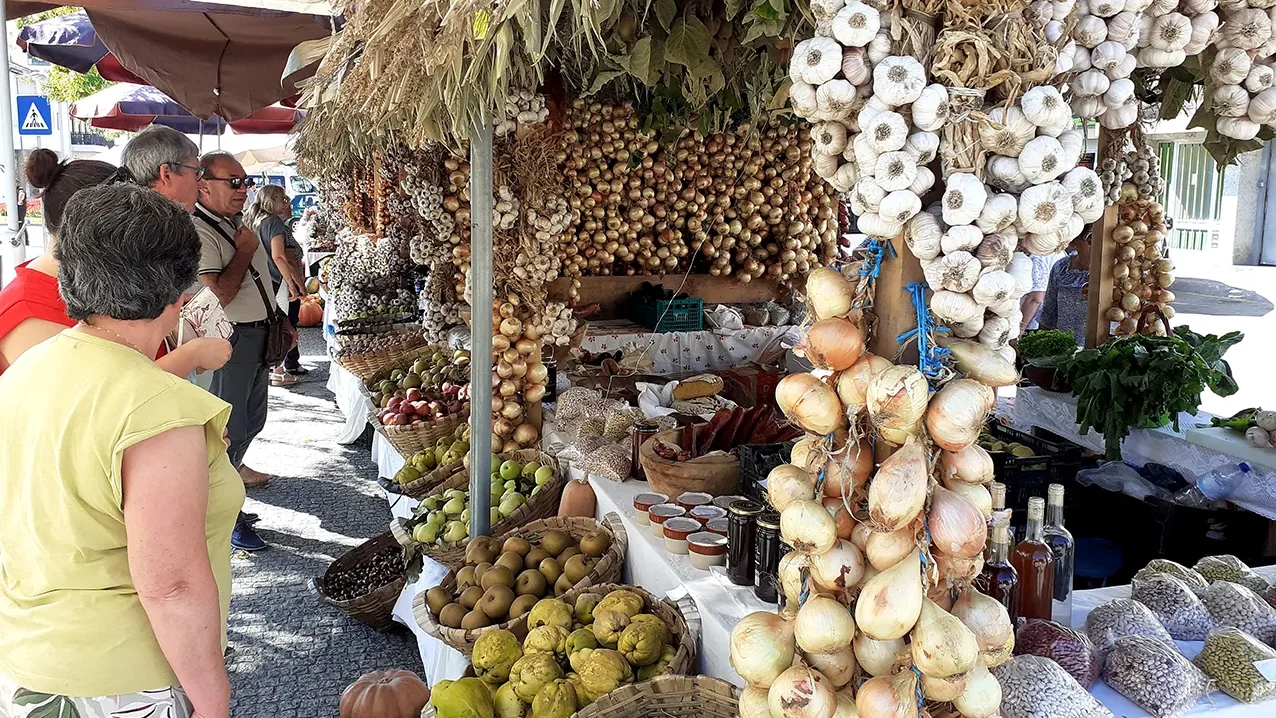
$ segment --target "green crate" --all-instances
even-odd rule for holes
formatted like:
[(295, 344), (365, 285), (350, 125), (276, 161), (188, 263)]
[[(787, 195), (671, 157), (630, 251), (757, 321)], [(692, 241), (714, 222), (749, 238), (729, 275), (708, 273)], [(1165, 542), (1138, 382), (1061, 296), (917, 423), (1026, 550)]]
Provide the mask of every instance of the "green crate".
[(655, 306), (637, 302), (630, 302), (630, 318), (636, 323), (660, 333), (682, 331), (700, 331), (703, 327), (703, 301), (699, 299), (676, 299), (674, 300), (659, 300)]

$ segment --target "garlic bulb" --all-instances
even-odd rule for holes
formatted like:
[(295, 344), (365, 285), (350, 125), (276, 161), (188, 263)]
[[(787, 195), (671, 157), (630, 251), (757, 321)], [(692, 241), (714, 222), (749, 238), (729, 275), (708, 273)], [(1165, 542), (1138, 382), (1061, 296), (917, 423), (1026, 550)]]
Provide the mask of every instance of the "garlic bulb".
[[(821, 153), (813, 153), (812, 158), (812, 170), (820, 177), (827, 180), (834, 176), (842, 165), (838, 157), (820, 154)], [(851, 163), (845, 163), (849, 166), (854, 167)]]
[(987, 159), (986, 172), (989, 178), (989, 183), (995, 187), (1008, 192), (1017, 193), (1021, 191), (1030, 184), (1019, 169), (1017, 157), (992, 156)]
[(1091, 68), (1090, 50), (1079, 46), (1073, 49), (1073, 60), (1071, 70), (1075, 72), (1080, 72)]
[(1056, 138), (1059, 142), (1063, 150), (1063, 155), (1064, 165), (1071, 168), (1077, 166), (1084, 151), (1085, 147), (1085, 139), (1083, 133), (1079, 130), (1069, 130), (1062, 133)]
[(941, 128), (948, 119), (949, 111), (949, 101), (947, 89), (943, 86), (938, 84), (932, 84), (925, 87), (911, 106), (911, 116), (913, 124), (920, 130), (934, 132)]
[(980, 262), (981, 266), (985, 271), (989, 269), (1003, 270), (1009, 265), (1018, 241), (1013, 235), (997, 233), (986, 235), (973, 253)]
[(926, 71), (916, 59), (908, 56), (889, 56), (873, 67), (873, 93), (887, 103), (896, 107), (911, 103), (918, 99), (926, 85)]
[(1161, 69), (1176, 67), (1184, 62), (1186, 55), (1182, 50), (1174, 51), (1165, 51), (1152, 47), (1141, 48), (1138, 54), (1138, 61), (1142, 67)]
[(859, 215), (871, 212), (877, 212), (881, 202), (887, 193), (878, 183), (874, 177), (862, 176), (851, 191), (850, 201), (853, 214)]
[(928, 212), (920, 212), (908, 222), (905, 240), (910, 250), (915, 257), (924, 260), (934, 259), (940, 255), (940, 245), (942, 234), (938, 219)]
[(1226, 47), (1219, 50), (1209, 69), (1209, 77), (1215, 85), (1234, 85), (1243, 82), (1254, 67), (1249, 54), (1246, 51), (1236, 47)]
[(991, 196), (986, 201), (977, 220), (977, 227), (984, 233), (990, 235), (1006, 231), (1013, 226), (1017, 218), (1018, 204), (1014, 195), (1002, 193)]
[(956, 251), (949, 254), (944, 255), (924, 270), (928, 285), (935, 291), (945, 290), (961, 293), (969, 292), (978, 282), (982, 268), (978, 260), (968, 252)]
[(794, 50), (790, 65), (790, 75), (793, 80), (817, 86), (833, 79), (840, 69), (842, 57), (842, 48), (835, 39), (824, 37), (813, 37), (798, 43)]
[(1272, 67), (1264, 65), (1254, 65), (1248, 74), (1244, 82), (1245, 89), (1252, 93), (1259, 93), (1272, 87), (1276, 82), (1276, 72), (1274, 72)]
[(1224, 85), (1213, 88), (1209, 96), (1211, 110), (1220, 117), (1239, 117), (1247, 114), (1250, 102), (1249, 93), (1242, 87), (1238, 85)]
[(1064, 119), (1071, 120), (1070, 109), (1057, 89), (1048, 85), (1042, 85), (1027, 91), (1021, 99), (1021, 107), (1026, 118), (1038, 127), (1049, 127), (1056, 126)]
[(949, 228), (941, 240), (941, 249), (944, 255), (949, 255), (959, 252), (971, 252), (983, 241), (983, 232), (977, 227), (973, 225), (962, 225)]
[(1103, 100), (1106, 106), (1113, 109), (1118, 108), (1132, 101), (1136, 101), (1134, 97), (1135, 87), (1133, 81), (1124, 78), (1112, 82), (1104, 96)]
[(1090, 14), (1103, 18), (1111, 17), (1124, 10), (1124, 0), (1090, 0), (1088, 7)]
[[(860, 167), (864, 168), (864, 172), (871, 172), (875, 166), (880, 153), (873, 149), (869, 138), (864, 132), (855, 135), (850, 143), (855, 163)], [(860, 128), (864, 127), (862, 118)]]
[(1137, 41), (1139, 37), (1139, 13), (1127, 9), (1106, 20), (1106, 35), (1105, 39), (1123, 43), (1132, 37)]
[(1039, 184), (1053, 180), (1069, 169), (1064, 163), (1064, 151), (1058, 140), (1048, 136), (1041, 136), (1030, 140), (1023, 149), (1018, 158), (1019, 170), (1028, 181), (1034, 184)]
[(865, 47), (876, 36), (881, 24), (880, 16), (877, 10), (862, 2), (855, 1), (848, 4), (836, 13), (831, 23), (833, 35), (839, 43), (847, 47)]
[(902, 223), (893, 221), (878, 214), (870, 212), (857, 216), (856, 223), (859, 231), (871, 237), (887, 239), (897, 236), (903, 228)]
[(935, 318), (947, 325), (960, 324), (982, 314), (983, 309), (969, 294), (945, 290), (935, 291), (931, 298), (930, 309)]
[(908, 188), (916, 177), (917, 169), (916, 162), (908, 152), (902, 151), (881, 153), (874, 168), (874, 176), (881, 188), (887, 191), (902, 190)]
[(1127, 54), (1121, 58), (1119, 62), (1105, 71), (1110, 80), (1120, 79), (1129, 77), (1138, 66), (1137, 58), (1133, 55)]
[(871, 79), (871, 67), (868, 62), (866, 52), (860, 47), (848, 47), (844, 49), (841, 69), (843, 77), (858, 87), (867, 85)]
[(861, 122), (862, 133), (868, 138), (868, 144), (875, 152), (882, 153), (898, 151), (905, 147), (908, 136), (908, 130), (907, 123), (901, 115), (892, 111), (884, 111), (872, 117), (866, 125)]
[(1000, 303), (1013, 298), (1016, 285), (1015, 278), (1005, 271), (993, 270), (985, 270), (970, 293), (976, 302), (984, 306), (989, 306)]
[(1022, 296), (1031, 291), (1033, 266), (1029, 256), (1021, 252), (1015, 252), (1006, 271), (1014, 277), (1016, 281), (1015, 295)]
[(846, 127), (841, 122), (833, 121), (824, 121), (816, 124), (811, 130), (811, 138), (814, 152), (829, 156), (840, 155), (846, 148), (848, 136)]
[(1103, 184), (1096, 172), (1086, 167), (1073, 167), (1061, 180), (1064, 187), (1071, 196), (1075, 204), (1086, 202), (1097, 201), (1101, 203), (1103, 192)]
[(818, 110), (816, 87), (807, 83), (795, 79), (790, 88), (789, 100), (796, 116), (805, 119), (811, 119)]
[(1206, 12), (1191, 18), (1192, 33), (1188, 43), (1183, 49), (1186, 54), (1193, 55), (1199, 54), (1213, 42), (1215, 33), (1219, 25), (1219, 16), (1213, 12)]
[[(1092, 50), (1090, 56), (1092, 68), (1106, 73), (1121, 63), (1129, 54), (1121, 44), (1114, 41), (1108, 41), (1101, 44)], [(1101, 92), (1096, 92), (1095, 94), (1101, 94)]]
[(1027, 232), (1041, 234), (1056, 231), (1064, 226), (1073, 213), (1073, 204), (1072, 197), (1060, 182), (1049, 182), (1044, 184), (1035, 185), (1024, 190), (1020, 197), (1019, 208), (1019, 220)]
[(871, 63), (875, 64), (880, 62), (890, 55), (891, 49), (891, 39), (889, 31), (882, 27), (867, 47), (868, 56)]
[(857, 166), (852, 163), (848, 162), (840, 166), (829, 181), (836, 191), (840, 193), (849, 191), (858, 181), (859, 177), (859, 171)]
[(1238, 140), (1251, 140), (1255, 138), (1261, 126), (1247, 117), (1220, 117), (1217, 121), (1217, 128), (1220, 135)]
[(1107, 107), (1099, 96), (1080, 96), (1074, 95), (1070, 103), (1074, 114), (1078, 117), (1088, 119), (1096, 118), (1101, 114), (1106, 111)]
[(838, 78), (827, 81), (819, 86), (816, 91), (817, 109), (817, 118), (825, 120), (846, 120), (850, 118), (856, 107), (856, 91), (854, 86), (846, 80)]
[(901, 225), (917, 215), (921, 209), (921, 200), (917, 195), (907, 189), (891, 191), (881, 202), (879, 208), (879, 214), (885, 220)]
[(1272, 21), (1263, 10), (1251, 7), (1226, 14), (1226, 20), (1221, 29), (1222, 37), (1232, 47), (1244, 50), (1255, 50), (1261, 47), (1271, 39), (1272, 33)]
[(933, 187), (935, 180), (935, 176), (933, 172), (929, 167), (918, 164), (915, 179), (908, 189), (919, 196), (923, 195)]
[(984, 313), (977, 313), (969, 319), (956, 325), (951, 327), (953, 334), (960, 338), (976, 338), (984, 326), (985, 318)]
[(1167, 52), (1180, 51), (1185, 47), (1191, 36), (1191, 23), (1187, 17), (1177, 12), (1170, 12), (1156, 18), (1153, 23), (1149, 40), (1151, 46)]
[(978, 131), (981, 147), (991, 153), (1016, 158), (1025, 145), (1036, 134), (1036, 126), (1029, 122), (1020, 108), (1012, 106), (1008, 109), (997, 107), (990, 111), (985, 120), (980, 121)]
[(1101, 18), (1091, 15), (1078, 18), (1073, 31), (1073, 36), (1080, 45), (1087, 48), (1092, 48), (1107, 39), (1108, 25)]
[(1106, 92), (1110, 85), (1110, 80), (1104, 72), (1096, 67), (1077, 74), (1068, 82), (1074, 96), (1087, 97), (1101, 95)]
[(1011, 324), (1009, 319), (995, 315), (985, 319), (984, 325), (978, 335), (978, 340), (981, 344), (995, 349), (1004, 346), (1013, 338)]
[(919, 166), (928, 164), (935, 159), (939, 145), (939, 137), (935, 132), (921, 131), (909, 135), (906, 142), (905, 150), (912, 154)]
[(942, 201), (942, 215), (944, 222), (950, 226), (957, 226), (974, 222), (980, 214), (987, 199), (987, 192), (983, 184), (975, 175), (967, 173), (955, 173), (949, 176)]
[(1250, 120), (1260, 124), (1269, 124), (1276, 120), (1276, 88), (1267, 88), (1253, 97), (1250, 101), (1247, 110), (1247, 115)]
[(1100, 116), (1099, 121), (1104, 128), (1112, 130), (1122, 129), (1131, 126), (1138, 119), (1139, 103), (1130, 103), (1117, 108), (1110, 108)]

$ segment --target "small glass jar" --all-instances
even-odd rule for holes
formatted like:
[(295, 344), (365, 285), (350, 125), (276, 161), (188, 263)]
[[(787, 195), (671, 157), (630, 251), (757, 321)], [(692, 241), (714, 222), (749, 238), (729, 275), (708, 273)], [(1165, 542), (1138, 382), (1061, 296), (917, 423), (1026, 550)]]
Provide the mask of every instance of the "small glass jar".
[(728, 510), (728, 563), (727, 574), (732, 583), (741, 586), (753, 586), (755, 582), (756, 518), (765, 510), (761, 503), (748, 500), (740, 500), (733, 503)]
[(656, 422), (645, 420), (636, 420), (633, 427), (632, 457), (630, 478), (642, 481), (646, 480), (645, 473), (640, 460), (640, 450), (643, 443), (657, 434), (659, 426)]
[(778, 603), (779, 599), (778, 585), (779, 581), (778, 570), (781, 556), (780, 521), (778, 512), (765, 512), (756, 518), (756, 542), (757, 546), (756, 565), (757, 580), (754, 590), (756, 596), (765, 602)]

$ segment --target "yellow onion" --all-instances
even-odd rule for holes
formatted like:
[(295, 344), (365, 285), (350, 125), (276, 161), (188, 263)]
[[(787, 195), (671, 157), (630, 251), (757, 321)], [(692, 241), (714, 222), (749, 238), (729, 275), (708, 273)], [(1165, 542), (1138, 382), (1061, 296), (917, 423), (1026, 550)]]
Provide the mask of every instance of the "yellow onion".
[(781, 538), (798, 552), (811, 556), (820, 554), (832, 548), (837, 541), (835, 521), (821, 504), (808, 500), (797, 499), (792, 502), (780, 513)]
[(856, 603), (855, 622), (861, 631), (878, 640), (901, 638), (909, 632), (916, 623), (921, 610), (924, 593), (921, 576), (921, 561), (919, 552), (915, 551), (902, 561), (878, 574), (866, 582)]
[(851, 540), (853, 544), (863, 552), (866, 551), (868, 538), (872, 535), (873, 531), (867, 523), (858, 523), (853, 530)]
[(978, 576), (984, 565), (982, 552), (973, 558), (953, 557), (937, 550), (932, 552), (932, 557), (935, 561), (937, 569), (942, 580), (946, 580), (948, 585), (956, 586), (965, 584)]
[(528, 365), (527, 375), (526, 376), (529, 381), (536, 384), (542, 384), (548, 379), (548, 369), (543, 363), (538, 361)]
[(816, 319), (821, 320), (846, 315), (851, 309), (855, 290), (855, 286), (846, 280), (840, 272), (826, 267), (820, 267), (812, 271), (807, 277), (806, 293)]
[(868, 386), (874, 377), (893, 365), (888, 359), (869, 353), (864, 353), (853, 365), (839, 373), (836, 383), (836, 389), (839, 399), (849, 412), (857, 413), (866, 409)]
[(969, 674), (963, 673), (943, 678), (937, 678), (921, 673), (921, 682), (923, 693), (926, 699), (939, 702), (950, 702), (960, 695), (965, 689)]
[(986, 484), (992, 482), (994, 477), (994, 467), (992, 459), (988, 452), (977, 444), (972, 444), (956, 452), (945, 451), (941, 452), (940, 457), (941, 476), (945, 481), (954, 480), (976, 484)]
[(499, 327), (500, 333), (509, 339), (513, 340), (521, 336), (523, 324), (519, 319), (512, 317), (506, 317), (500, 322)]
[(923, 599), (921, 611), (910, 637), (910, 647), (914, 665), (923, 673), (939, 679), (967, 672), (975, 665), (979, 654), (979, 647), (974, 634), (961, 621), (928, 599)]
[(789, 551), (780, 561), (777, 572), (779, 579), (780, 588), (786, 597), (787, 605), (792, 606), (798, 606), (803, 590), (803, 582), (804, 574), (808, 572), (809, 562), (809, 557), (797, 551)]
[(855, 634), (855, 623), (847, 607), (835, 599), (817, 594), (809, 597), (798, 609), (794, 624), (794, 634), (798, 648), (805, 653), (829, 653), (842, 650), (850, 647)]
[(733, 668), (749, 685), (761, 688), (768, 688), (782, 672), (789, 668), (795, 654), (795, 643), (792, 623), (771, 612), (758, 611), (749, 614), (740, 620), (732, 630), (730, 640), (730, 661)]
[(986, 520), (977, 507), (968, 499), (941, 486), (935, 486), (928, 515), (928, 524), (933, 545), (941, 552), (952, 557), (970, 559), (981, 556), (987, 540), (987, 527)]
[(795, 500), (813, 500), (815, 496), (815, 478), (799, 467), (789, 464), (781, 464), (769, 473), (766, 480), (767, 498), (769, 502), (775, 510), (782, 511)]
[(535, 383), (525, 386), (523, 394), (525, 399), (528, 403), (533, 404), (540, 402), (543, 398), (546, 392), (545, 384)]
[(738, 705), (740, 718), (770, 718), (770, 713), (767, 688), (754, 687), (750, 685), (741, 692)]
[(860, 583), (861, 588), (879, 574), (880, 572), (871, 565), (866, 563), (864, 570), (864, 575)]
[(776, 401), (786, 417), (807, 431), (817, 434), (825, 435), (844, 425), (845, 420), (840, 403), (835, 392), (826, 384), (809, 373), (798, 373), (787, 376), (778, 383), (775, 392)]
[(978, 591), (972, 587), (968, 587), (954, 604), (951, 613), (955, 616), (975, 635), (980, 651), (980, 663), (987, 667), (994, 667), (1005, 662), (1013, 651), (1015, 640), (1014, 629), (1007, 610), (1000, 602)]
[(826, 497), (820, 502), (833, 517), (835, 521), (838, 539), (848, 541), (852, 539), (854, 530), (857, 524), (841, 498), (832, 498)]
[(975, 443), (996, 400), (994, 391), (980, 382), (970, 379), (956, 379), (945, 384), (930, 400), (926, 415), (926, 425), (932, 440), (944, 450), (956, 452)]
[(531, 446), (539, 437), (539, 433), (535, 426), (529, 423), (523, 423), (515, 429), (513, 438), (518, 443), (524, 446)]
[(768, 692), (770, 711), (773, 718), (830, 718), (836, 710), (836, 696), (830, 681), (818, 671), (803, 665), (796, 665), (782, 672), (771, 685)]
[(869, 384), (867, 395), (867, 409), (873, 425), (884, 440), (891, 445), (902, 446), (909, 437), (919, 434), (929, 398), (929, 388), (925, 376), (915, 367), (908, 365), (894, 365), (875, 376)]
[(906, 668), (891, 676), (883, 676), (872, 678), (860, 686), (856, 694), (856, 706), (859, 718), (918, 718), (918, 709), (916, 696), (917, 682), (916, 673)]
[(944, 487), (970, 501), (979, 511), (986, 523), (991, 518), (992, 508), (992, 498), (989, 490), (982, 485), (955, 480), (944, 480)]
[(879, 571), (886, 570), (906, 557), (917, 548), (917, 528), (915, 524), (909, 524), (901, 529), (891, 532), (873, 532), (868, 539), (865, 552), (868, 561)]
[(862, 578), (864, 569), (864, 558), (859, 549), (847, 540), (839, 540), (831, 549), (811, 558), (810, 576), (816, 587), (823, 591), (840, 595), (856, 586)]
[(874, 677), (887, 676), (891, 674), (903, 655), (907, 655), (906, 644), (902, 638), (878, 641), (860, 630), (853, 641), (853, 647), (858, 665), (867, 674)]
[(947, 612), (952, 608), (954, 601), (953, 589), (942, 583), (928, 588), (926, 597)]
[(848, 685), (845, 689), (840, 691), (836, 694), (837, 700), (836, 708), (832, 718), (858, 718), (858, 714), (853, 693), (853, 686)]
[(958, 370), (970, 378), (994, 388), (1015, 384), (1020, 380), (1013, 363), (1004, 358), (993, 349), (972, 341), (941, 336), (936, 339), (938, 344), (949, 349)]
[(823, 495), (827, 497), (836, 497), (849, 496), (857, 489), (866, 483), (873, 470), (873, 453), (871, 445), (866, 441), (862, 440), (858, 442), (848, 444), (832, 456), (825, 468), (825, 477), (823, 485)]
[(835, 317), (818, 321), (811, 326), (802, 342), (795, 348), (795, 352), (807, 358), (815, 368), (841, 371), (850, 367), (857, 362), (864, 350), (864, 338), (862, 329), (848, 318), (842, 317)]
[(808, 469), (813, 458), (817, 453), (816, 449), (823, 441), (822, 437), (807, 434), (795, 442), (790, 455), (790, 463), (793, 465), (803, 469)]
[(910, 438), (906, 444), (883, 462), (869, 485), (868, 497), (869, 517), (875, 531), (896, 531), (910, 524), (921, 511), (925, 503), (929, 481), (926, 456), (920, 443)]
[(990, 718), (998, 713), (1001, 704), (1002, 692), (998, 681), (984, 666), (977, 664), (970, 672), (965, 691), (953, 701), (953, 705), (964, 718)]
[(514, 344), (514, 346), (521, 355), (530, 355), (538, 349), (537, 343), (531, 339), (527, 338), (520, 338)]
[(835, 689), (840, 689), (850, 683), (855, 676), (857, 665), (852, 647), (848, 645), (843, 649), (828, 653), (807, 653), (802, 656), (808, 665), (817, 670), (827, 678)]

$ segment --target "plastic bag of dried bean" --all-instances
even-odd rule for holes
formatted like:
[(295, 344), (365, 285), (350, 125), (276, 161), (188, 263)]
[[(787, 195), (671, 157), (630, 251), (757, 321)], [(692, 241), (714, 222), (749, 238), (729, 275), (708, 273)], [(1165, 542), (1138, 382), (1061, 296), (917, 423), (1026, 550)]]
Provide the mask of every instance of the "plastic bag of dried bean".
[(1085, 632), (1105, 660), (1117, 638), (1134, 635), (1144, 636), (1158, 641), (1173, 649), (1175, 645), (1173, 639), (1149, 608), (1139, 602), (1129, 599), (1113, 599), (1094, 608), (1086, 617)]
[(1227, 581), (1244, 586), (1261, 595), (1270, 588), (1271, 584), (1256, 573), (1246, 564), (1237, 557), (1230, 555), (1218, 555), (1201, 558), (1193, 567), (1194, 570), (1212, 584), (1216, 581)]
[(1132, 598), (1150, 609), (1173, 639), (1184, 641), (1203, 641), (1214, 627), (1214, 620), (1201, 600), (1185, 582), (1171, 574), (1151, 574), (1140, 578), (1136, 576), (1132, 582)]
[(1220, 627), (1227, 626), (1237, 628), (1270, 645), (1276, 641), (1276, 610), (1260, 596), (1245, 586), (1227, 581), (1213, 581), (1203, 601), (1215, 623)]
[(1217, 683), (1218, 687), (1234, 699), (1246, 703), (1262, 702), (1276, 697), (1276, 681), (1268, 680), (1254, 664), (1264, 661), (1276, 661), (1276, 651), (1239, 629), (1224, 627), (1215, 630), (1209, 634), (1201, 651), (1194, 660), (1195, 665)]
[(1109, 686), (1157, 718), (1171, 718), (1183, 714), (1193, 706), (1199, 698), (1212, 690), (1212, 681), (1174, 647), (1145, 636), (1131, 635), (1117, 638), (1106, 660), (1103, 676)]
[(1164, 559), (1152, 559), (1144, 568), (1139, 570), (1134, 576), (1135, 580), (1158, 574), (1169, 574), (1183, 581), (1196, 595), (1203, 596), (1208, 589), (1209, 583), (1203, 576), (1192, 569), (1170, 560)]
[(1083, 687), (1088, 688), (1101, 674), (1103, 666), (1102, 658), (1091, 640), (1084, 634), (1055, 622), (1030, 618), (1017, 632), (1015, 640), (1015, 653), (1019, 655), (1034, 655), (1053, 659)]
[(1112, 718), (1113, 714), (1101, 704), (1067, 672), (1051, 659), (1034, 655), (1022, 655), (1013, 657), (1004, 663), (990, 670), (997, 679), (1002, 691), (1001, 718)]

